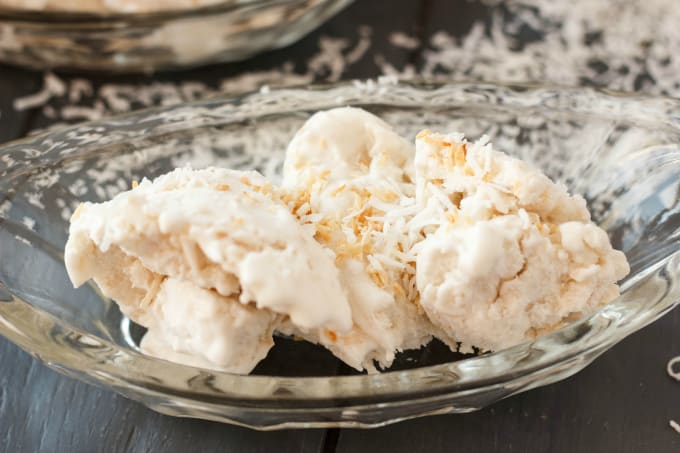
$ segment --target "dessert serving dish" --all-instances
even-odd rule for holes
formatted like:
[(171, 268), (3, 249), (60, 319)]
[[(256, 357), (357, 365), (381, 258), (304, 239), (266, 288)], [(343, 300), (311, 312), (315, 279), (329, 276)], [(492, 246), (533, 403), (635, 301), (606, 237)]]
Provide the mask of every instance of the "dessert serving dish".
[[(51, 367), (67, 375), (110, 388), (165, 414), (214, 420), (263, 429), (340, 426), (369, 428), (424, 415), (473, 411), (511, 395), (572, 376), (617, 342), (668, 312), (680, 301), (680, 177), (680, 102), (672, 99), (643, 97), (587, 89), (520, 85), (408, 83), (383, 80), (301, 88), (276, 89), (234, 97), (150, 110), (67, 128), (3, 145), (0, 156), (0, 333)], [(464, 131), (472, 140), (486, 134), (498, 148), (529, 162), (586, 199), (594, 221), (606, 230), (614, 246), (625, 253), (632, 271), (621, 283), (621, 295), (594, 313), (535, 340), (482, 355), (454, 353), (438, 342), (398, 355), (392, 367), (375, 375), (355, 372), (320, 347), (283, 336), (250, 375), (238, 375), (172, 363), (143, 354), (138, 346), (143, 330), (128, 319), (92, 285), (74, 289), (64, 268), (63, 253), (71, 215), (81, 201), (104, 201), (129, 188), (132, 181), (152, 178), (189, 163), (194, 168), (213, 166), (258, 171), (275, 182), (280, 180), (285, 149), (296, 130), (316, 111), (347, 105), (360, 107), (382, 118), (404, 137), (414, 137), (424, 126), (443, 131)]]
[[(132, 5), (136, 2), (85, 2), (89, 9), (32, 10), (0, 5), (0, 61), (38, 69), (62, 68), (95, 71), (134, 72), (185, 68), (213, 63), (242, 60), (257, 53), (291, 44), (324, 22), (352, 1), (350, 0), (237, 0), (209, 1), (199, 3), (205, 6), (167, 9), (157, 7), (133, 10), (104, 8), (98, 4), (117, 3)], [(139, 2), (152, 7), (154, 2)]]

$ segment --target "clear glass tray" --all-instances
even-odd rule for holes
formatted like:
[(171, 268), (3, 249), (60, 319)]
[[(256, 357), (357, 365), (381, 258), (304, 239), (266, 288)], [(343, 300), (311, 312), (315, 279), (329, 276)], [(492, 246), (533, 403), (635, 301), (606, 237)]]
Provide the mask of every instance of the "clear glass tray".
[[(142, 112), (61, 130), (5, 145), (0, 151), (0, 333), (54, 369), (79, 379), (107, 387), (163, 413), (234, 423), (262, 429), (339, 426), (370, 427), (430, 414), (472, 411), (519, 392), (558, 381), (576, 373), (617, 342), (669, 311), (680, 299), (680, 101), (664, 98), (649, 98), (584, 89), (492, 84), (415, 84), (372, 82), (278, 90)], [(282, 338), (252, 376), (239, 376), (185, 366), (145, 356), (136, 346), (141, 331), (121, 315), (115, 304), (101, 297), (94, 286), (73, 290), (61, 261), (70, 214), (81, 200), (101, 201), (130, 186), (131, 180), (155, 176), (189, 162), (195, 167), (214, 165), (257, 170), (276, 179), (280, 173), (285, 145), (294, 132), (314, 111), (341, 105), (361, 106), (383, 117), (405, 136), (413, 137), (424, 126), (440, 131), (464, 130), (472, 139), (486, 132), (499, 148), (530, 161), (587, 198), (595, 220), (608, 231), (615, 245), (625, 251), (633, 272), (623, 281), (623, 295), (591, 316), (529, 343), (482, 356), (460, 356), (436, 342), (425, 348), (400, 355), (392, 369), (377, 375), (356, 374), (317, 346)]]
[(134, 14), (94, 12), (48, 11), (25, 11), (0, 8), (0, 61), (38, 69), (55, 68), (82, 69), (93, 71), (134, 72), (185, 68), (213, 63), (241, 60), (265, 50), (282, 47), (294, 42), (330, 18), (353, 0), (225, 0), (213, 6), (192, 9)]

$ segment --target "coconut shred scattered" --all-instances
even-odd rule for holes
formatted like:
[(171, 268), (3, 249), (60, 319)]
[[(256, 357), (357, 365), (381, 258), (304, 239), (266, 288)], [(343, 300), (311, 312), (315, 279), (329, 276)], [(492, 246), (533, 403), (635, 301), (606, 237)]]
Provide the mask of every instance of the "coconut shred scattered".
[[(670, 360), (667, 365), (667, 372), (669, 376), (679, 382), (680, 382), (680, 370), (677, 369), (680, 368), (680, 356), (676, 356)], [(670, 420), (669, 423), (670, 427), (680, 434), (680, 425), (674, 420)]]
[(680, 433), (680, 424), (679, 424), (674, 420), (670, 420), (669, 423), (670, 427), (675, 430), (679, 435)]
[[(44, 116), (51, 120), (68, 123), (107, 116), (137, 108), (171, 104), (229, 93), (256, 90), (265, 85), (297, 85), (315, 81), (331, 82), (348, 77), (374, 77), (379, 74), (392, 75), (402, 78), (443, 76), (448, 80), (491, 80), (509, 82), (537, 81), (573, 85), (585, 85), (655, 94), (680, 95), (680, 82), (676, 79), (680, 69), (680, 57), (671, 50), (680, 47), (680, 30), (677, 26), (674, 2), (666, 0), (617, 0), (610, 2), (583, 0), (560, 2), (552, 0), (484, 0), (473, 9), (478, 16), (463, 27), (451, 30), (433, 23), (431, 35), (417, 37), (403, 31), (395, 31), (388, 36), (386, 42), (374, 38), (368, 25), (358, 26), (353, 37), (321, 35), (316, 49), (305, 55), (303, 48), (299, 59), (228, 77), (211, 84), (189, 79), (180, 82), (110, 83), (94, 87), (87, 79), (47, 76), (43, 88), (37, 94), (18, 98), (15, 104), (16, 109), (40, 108)], [(387, 56), (406, 51), (418, 56), (399, 62)], [(0, 29), (0, 41), (12, 42), (11, 30)], [(90, 94), (81, 88), (90, 85)]]
[(676, 380), (680, 382), (680, 370), (675, 369), (680, 367), (680, 356), (676, 356), (669, 361), (667, 365), (667, 372), (669, 376)]
[(363, 110), (346, 107), (313, 114), (288, 145), (281, 184), (276, 186), (259, 173), (216, 168), (198, 170), (182, 167), (152, 181), (144, 180), (102, 204), (84, 203), (73, 213), (65, 255), (66, 268), (75, 286), (92, 279), (132, 319), (149, 329), (140, 346), (146, 353), (169, 360), (239, 373), (249, 373), (273, 346), (272, 334), (276, 331), (322, 345), (354, 369), (372, 372), (390, 367), (398, 352), (423, 346), (436, 336), (452, 348), (499, 350), (550, 332), (619, 296), (617, 282), (630, 271), (624, 254), (613, 249), (605, 232), (592, 223), (584, 201), (527, 164), (493, 149), (486, 137), (471, 143), (460, 133), (442, 135), (425, 130), (416, 137), (415, 147), (380, 119)]

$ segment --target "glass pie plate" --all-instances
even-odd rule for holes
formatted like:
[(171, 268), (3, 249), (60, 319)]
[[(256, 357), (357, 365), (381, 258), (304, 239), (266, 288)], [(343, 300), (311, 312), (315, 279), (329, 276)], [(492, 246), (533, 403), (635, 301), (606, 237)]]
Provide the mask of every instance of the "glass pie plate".
[[(55, 68), (73, 68), (94, 71), (133, 72), (184, 68), (212, 63), (241, 60), (262, 51), (285, 46), (294, 42), (327, 20), (353, 0), (222, 0), (210, 6), (142, 13), (54, 11), (32, 11), (13, 9), (0, 6), (0, 61), (38, 69)], [(154, 6), (152, 2), (146, 1), (147, 6)]]
[[(383, 80), (303, 88), (275, 89), (233, 97), (140, 112), (60, 130), (5, 145), (0, 152), (0, 333), (52, 368), (67, 375), (114, 390), (161, 413), (233, 423), (261, 429), (297, 427), (374, 427), (422, 415), (470, 412), (511, 395), (572, 376), (620, 340), (668, 312), (680, 299), (680, 100), (650, 98), (585, 89), (515, 85), (408, 83)], [(275, 179), (280, 174), (284, 148), (294, 132), (314, 111), (343, 105), (361, 106), (379, 115), (409, 138), (424, 127), (443, 131), (464, 130), (472, 139), (487, 133), (499, 148), (530, 161), (587, 198), (595, 220), (607, 230), (615, 246), (625, 251), (633, 271), (622, 283), (622, 296), (593, 314), (559, 330), (513, 348), (477, 356), (455, 354), (436, 341), (421, 350), (402, 353), (389, 371), (371, 375), (355, 373), (316, 346), (282, 337), (251, 376), (234, 375), (172, 363), (144, 355), (137, 347), (142, 330), (121, 315), (115, 304), (101, 296), (93, 285), (73, 290), (61, 259), (70, 215), (81, 200), (102, 201), (129, 187), (131, 180), (155, 176), (188, 163), (197, 168), (212, 165), (258, 170)]]

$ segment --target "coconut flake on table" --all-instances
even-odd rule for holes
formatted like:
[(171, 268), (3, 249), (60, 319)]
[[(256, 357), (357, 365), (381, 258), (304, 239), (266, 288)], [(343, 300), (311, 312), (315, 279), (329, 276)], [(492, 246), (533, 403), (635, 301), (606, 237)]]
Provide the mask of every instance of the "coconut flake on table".
[[(676, 364), (680, 364), (680, 356), (676, 356), (669, 361), (667, 365), (667, 371), (668, 375), (677, 381), (680, 381), (680, 371), (676, 371), (674, 368)], [(674, 420), (669, 420), (669, 424), (674, 430), (680, 434), (680, 425)]]
[(133, 83), (120, 84), (106, 83), (95, 88), (90, 80), (80, 78), (66, 79), (49, 72), (44, 74), (42, 87), (38, 92), (16, 98), (13, 105), (17, 112), (41, 107), (43, 115), (63, 125), (61, 121), (72, 122), (104, 118), (131, 110), (157, 106), (166, 106), (224, 95), (258, 90), (265, 86), (280, 86), (303, 85), (318, 80), (337, 81), (344, 75), (349, 67), (363, 58), (371, 47), (371, 27), (359, 26), (357, 39), (340, 38), (325, 36), (321, 37), (318, 51), (307, 60), (302, 71), (296, 71), (294, 63), (289, 61), (272, 68), (244, 73), (208, 84), (200, 81)]
[(671, 420), (670, 419), (669, 424), (676, 432), (680, 434), (680, 424), (678, 424), (675, 420)]
[[(508, 82), (537, 81), (574, 85), (586, 84), (632, 91), (641, 90), (649, 93), (678, 95), (680, 86), (676, 76), (680, 70), (680, 58), (670, 50), (680, 47), (680, 30), (677, 26), (676, 3), (665, 0), (617, 0), (610, 2), (594, 2), (590, 0), (576, 0), (569, 2), (556, 2), (551, 0), (509, 1), (486, 0), (488, 23), (478, 21), (462, 36), (455, 36), (446, 31), (436, 31), (426, 43), (418, 73), (426, 78), (445, 74), (449, 79), (482, 80), (499, 80)], [(413, 72), (413, 67), (396, 68), (379, 55), (375, 57), (383, 71), (409, 77)], [(390, 36), (390, 42), (398, 46), (413, 37), (397, 31)]]
[(677, 381), (680, 381), (680, 370), (674, 370), (677, 365), (680, 369), (680, 356), (676, 356), (669, 361), (667, 365), (667, 371), (668, 375)]
[[(426, 41), (397, 30), (388, 37), (388, 44), (401, 50), (423, 46), (421, 63), (417, 66), (411, 64), (395, 65), (378, 52), (373, 56), (377, 71), (407, 79), (416, 76), (435, 77), (444, 74), (448, 79), (522, 81), (542, 81), (573, 85), (586, 84), (626, 90), (641, 90), (649, 93), (677, 95), (680, 90), (676, 75), (680, 72), (680, 58), (668, 50), (680, 47), (680, 33), (673, 13), (674, 3), (665, 0), (598, 2), (579, 0), (567, 3), (544, 0), (503, 2), (486, 0), (485, 5), (489, 23), (476, 22), (461, 36), (455, 36), (446, 31), (436, 31)], [(214, 96), (221, 93), (256, 90), (265, 85), (286, 85), (339, 80), (358, 62), (362, 61), (372, 46), (371, 27), (361, 25), (352, 39), (327, 36), (320, 37), (319, 49), (296, 68), (292, 62), (227, 78), (214, 85), (195, 81), (141, 84), (105, 84), (89, 93), (86, 80), (81, 78), (66, 82), (51, 74), (46, 75), (44, 89), (34, 95), (17, 98), (14, 109), (21, 110), (47, 105), (45, 113), (57, 120), (73, 121), (107, 116), (132, 109), (171, 104)], [(65, 109), (66, 104), (92, 108), (88, 110)], [(536, 39), (522, 38), (527, 32)], [(60, 82), (67, 85), (65, 91), (60, 88)], [(94, 105), (99, 99), (104, 105)]]

